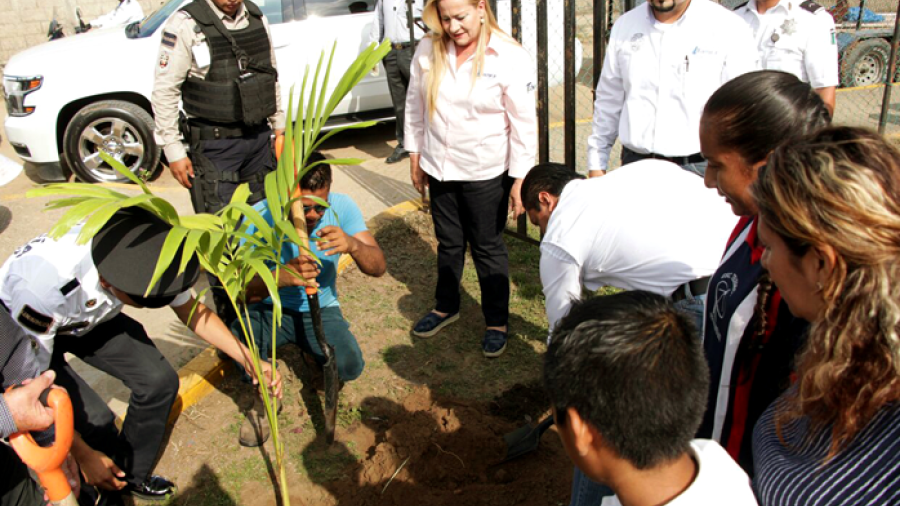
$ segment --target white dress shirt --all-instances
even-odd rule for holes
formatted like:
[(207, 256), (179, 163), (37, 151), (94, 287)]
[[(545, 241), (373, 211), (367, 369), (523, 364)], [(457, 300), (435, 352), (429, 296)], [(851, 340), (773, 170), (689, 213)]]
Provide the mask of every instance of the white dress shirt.
[(138, 0), (123, 0), (116, 6), (114, 10), (91, 21), (90, 24), (92, 28), (104, 28), (121, 25), (126, 25), (144, 18), (143, 10)]
[[(76, 241), (83, 225), (77, 225), (57, 241), (45, 235), (39, 236), (16, 250), (0, 268), (0, 299), (20, 326), (39, 341), (38, 358), (41, 371), (47, 369), (52, 355), (54, 340), (58, 335), (81, 336), (89, 332), (100, 323), (110, 320), (122, 310), (123, 303), (110, 292), (100, 285), (100, 276), (91, 256), (91, 243), (80, 245)], [(179, 295), (170, 303), (170, 307), (178, 307), (190, 301), (191, 292), (187, 290)]]
[(582, 286), (592, 291), (608, 285), (629, 290), (644, 290), (669, 297), (681, 284), (713, 274), (717, 268), (725, 245), (738, 219), (722, 197), (714, 190), (706, 188), (700, 178), (666, 161), (647, 159), (627, 165), (600, 178), (571, 181), (566, 185), (550, 218), (541, 245), (540, 273), (550, 331), (567, 314), (573, 301), (581, 298)]
[(625, 147), (639, 153), (653, 153), (665, 156), (689, 156), (700, 152), (699, 137), (699, 124), (703, 109), (709, 97), (724, 83), (741, 74), (758, 69), (758, 56), (749, 30), (738, 16), (709, 0), (691, 0), (690, 5), (679, 20), (671, 24), (660, 23), (654, 17), (648, 4), (641, 5), (622, 15), (613, 26), (598, 86), (594, 108), (592, 133), (588, 139), (588, 170), (607, 170), (610, 152), (617, 137)]
[[(377, 16), (370, 34), (370, 42), (380, 43), (386, 38), (390, 39), (392, 43), (400, 43), (409, 42), (409, 31), (407, 13), (407, 0), (377, 0), (374, 11)], [(423, 0), (413, 0), (413, 19), (421, 19), (423, 8)], [(420, 25), (414, 22), (414, 32), (417, 41), (425, 35)]]
[(507, 171), (512, 178), (523, 178), (535, 163), (536, 147), (535, 65), (527, 51), (514, 41), (495, 32), (486, 47), (482, 74), (472, 87), (471, 75), (475, 57), (471, 57), (456, 69), (456, 44), (448, 43), (448, 68), (442, 77), (436, 109), (430, 118), (426, 99), (427, 73), (431, 66), (432, 39), (428, 36), (420, 42), (413, 58), (405, 118), (405, 146), (408, 151), (421, 154), (420, 165), (424, 172), (440, 181), (479, 181), (492, 179)]
[(839, 85), (838, 58), (834, 19), (824, 8), (812, 2), (796, 0), (782, 0), (763, 14), (759, 14), (755, 0), (752, 0), (734, 11), (744, 19), (752, 31), (760, 57), (762, 68), (769, 70), (778, 70), (791, 73), (814, 88), (833, 87)]
[[(719, 444), (712, 440), (696, 439), (690, 443), (690, 453), (697, 465), (697, 475), (686, 490), (666, 504), (666, 506), (757, 506), (757, 502), (751, 486), (749, 477)], [(617, 496), (603, 498), (600, 506), (623, 506)]]

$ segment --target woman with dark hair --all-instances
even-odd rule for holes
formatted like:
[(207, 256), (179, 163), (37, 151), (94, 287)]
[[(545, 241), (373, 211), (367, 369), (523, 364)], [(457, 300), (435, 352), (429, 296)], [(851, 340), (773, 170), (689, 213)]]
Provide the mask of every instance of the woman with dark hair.
[(892, 505), (900, 503), (900, 285), (900, 152), (875, 133), (861, 128), (841, 127), (824, 130), (797, 142), (783, 145), (774, 152), (751, 189), (759, 211), (759, 237), (765, 248), (762, 261), (793, 313), (811, 322), (805, 347), (797, 359), (797, 382), (761, 416), (753, 434), (757, 497), (763, 506), (810, 504), (821, 505)]
[[(710, 279), (702, 332), (704, 348), (710, 371), (710, 392), (704, 419), (697, 436), (717, 440), (748, 474), (752, 474), (751, 428), (767, 406), (787, 388), (794, 356), (807, 323), (794, 317), (782, 302), (780, 293), (773, 287), (760, 262), (763, 249), (757, 239), (757, 211), (749, 189), (768, 156), (779, 144), (828, 125), (830, 116), (824, 103), (811, 87), (790, 74), (777, 71), (758, 71), (739, 76), (719, 88), (707, 102), (701, 119), (700, 136), (702, 154), (709, 161), (704, 180), (707, 187), (716, 188), (731, 205), (734, 213), (741, 217), (727, 244), (719, 267)], [(604, 493), (602, 485), (592, 483), (577, 471), (574, 478), (572, 505), (597, 505)]]
[(746, 74), (727, 83), (711, 96), (702, 115), (700, 134), (702, 153), (709, 162), (704, 184), (718, 190), (741, 218), (727, 245), (719, 268), (710, 280), (703, 332), (703, 341), (711, 376), (711, 385), (706, 414), (698, 436), (717, 440), (752, 477), (751, 431), (758, 418), (770, 403), (787, 388), (794, 355), (801, 342), (807, 322), (794, 317), (783, 302), (780, 292), (774, 288), (760, 261), (763, 249), (757, 238), (757, 208), (750, 194), (750, 187), (772, 151), (780, 144), (829, 125), (830, 115), (824, 103), (811, 87), (791, 74), (775, 71), (762, 71)]

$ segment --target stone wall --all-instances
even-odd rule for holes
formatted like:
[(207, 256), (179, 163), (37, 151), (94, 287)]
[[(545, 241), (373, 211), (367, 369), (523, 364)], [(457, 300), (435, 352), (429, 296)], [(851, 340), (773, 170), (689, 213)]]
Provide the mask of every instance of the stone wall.
[[(63, 25), (66, 36), (74, 36), (75, 14), (76, 6), (81, 9), (83, 18), (86, 23), (95, 18), (114, 9), (118, 0), (0, 0), (0, 41), (0, 68), (7, 63), (11, 56), (25, 49), (47, 41), (47, 33), (50, 21), (55, 17)], [(161, 0), (139, 0), (146, 14), (149, 14), (161, 4)]]

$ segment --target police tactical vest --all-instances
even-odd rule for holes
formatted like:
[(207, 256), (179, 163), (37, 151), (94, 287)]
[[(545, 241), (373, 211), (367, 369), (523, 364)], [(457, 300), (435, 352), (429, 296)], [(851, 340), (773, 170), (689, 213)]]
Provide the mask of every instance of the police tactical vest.
[(276, 112), (275, 84), (277, 75), (270, 57), (270, 41), (262, 19), (262, 11), (249, 0), (243, 2), (249, 13), (249, 24), (246, 28), (227, 31), (242, 54), (240, 63), (231, 40), (219, 31), (216, 21), (222, 27), (221, 22), (205, 0), (195, 0), (181, 9), (190, 14), (205, 37), (210, 50), (211, 62), (205, 79), (188, 77), (182, 86), (182, 95), (185, 112), (195, 117), (217, 123), (253, 125), (260, 123)]

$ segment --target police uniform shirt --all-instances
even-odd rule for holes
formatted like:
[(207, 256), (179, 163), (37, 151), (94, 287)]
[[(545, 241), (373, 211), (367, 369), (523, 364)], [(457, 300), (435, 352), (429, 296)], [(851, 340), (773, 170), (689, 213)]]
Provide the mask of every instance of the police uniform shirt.
[[(376, 20), (373, 25), (370, 37), (370, 42), (381, 43), (386, 37), (393, 43), (402, 43), (409, 42), (409, 31), (407, 15), (408, 6), (406, 0), (378, 0), (375, 7)], [(413, 18), (418, 19), (422, 18), (423, 0), (413, 0)], [(422, 39), (424, 33), (420, 25), (414, 22), (414, 31), (416, 40)]]
[[(45, 235), (36, 238), (16, 250), (0, 269), (0, 299), (21, 328), (39, 341), (38, 360), (41, 371), (47, 369), (52, 355), (54, 339), (58, 336), (83, 336), (99, 324), (113, 318), (121, 311), (123, 303), (100, 285), (100, 277), (91, 255), (91, 243), (80, 245), (75, 242), (81, 229), (80, 225), (75, 227), (57, 241)], [(187, 303), (192, 295), (189, 290), (177, 295), (169, 306), (177, 307)]]
[[(540, 272), (550, 330), (568, 313), (573, 300), (581, 299), (582, 285), (592, 292), (607, 285), (629, 290), (645, 290), (668, 297), (682, 284), (713, 274), (718, 266), (722, 249), (737, 221), (729, 206), (716, 191), (703, 186), (692, 173), (676, 169), (676, 165), (667, 161), (647, 159), (630, 164), (601, 178), (571, 181), (566, 185), (550, 218), (541, 245)], [(656, 208), (672, 210), (683, 207), (686, 201), (699, 219), (687, 219), (682, 212), (619, 212), (641, 201), (653, 202)]]
[(839, 82), (838, 57), (834, 19), (824, 8), (812, 1), (782, 0), (763, 14), (758, 13), (756, 0), (752, 0), (748, 3), (738, 8), (735, 12), (744, 19), (753, 33), (763, 69), (778, 70), (793, 74), (816, 89), (837, 86)]
[[(158, 62), (156, 67), (154, 86), (151, 99), (156, 123), (155, 139), (158, 145), (162, 146), (168, 161), (177, 161), (187, 156), (178, 126), (179, 101), (181, 100), (181, 86), (188, 76), (204, 79), (211, 64), (211, 53), (204, 34), (197, 29), (197, 24), (186, 11), (177, 11), (166, 24), (163, 31)], [(206, 0), (210, 7), (228, 30), (237, 30), (245, 28), (249, 25), (249, 13), (243, 3), (234, 17), (228, 16), (210, 1)], [(275, 85), (276, 113), (268, 119), (274, 130), (284, 130), (285, 117), (281, 101), (280, 85), (277, 80)], [(270, 55), (273, 67), (277, 67), (270, 29), (267, 19), (264, 15), (262, 21), (269, 35)]]
[(588, 139), (588, 169), (592, 171), (607, 170), (610, 153), (617, 137), (623, 145), (638, 153), (653, 153), (665, 156), (686, 156), (699, 153), (699, 124), (703, 109), (708, 99), (722, 84), (739, 75), (758, 69), (758, 58), (749, 29), (734, 13), (708, 0), (693, 0), (680, 19), (670, 25), (656, 21), (648, 4), (641, 5), (622, 15), (613, 26), (598, 86), (594, 108), (592, 132)]

